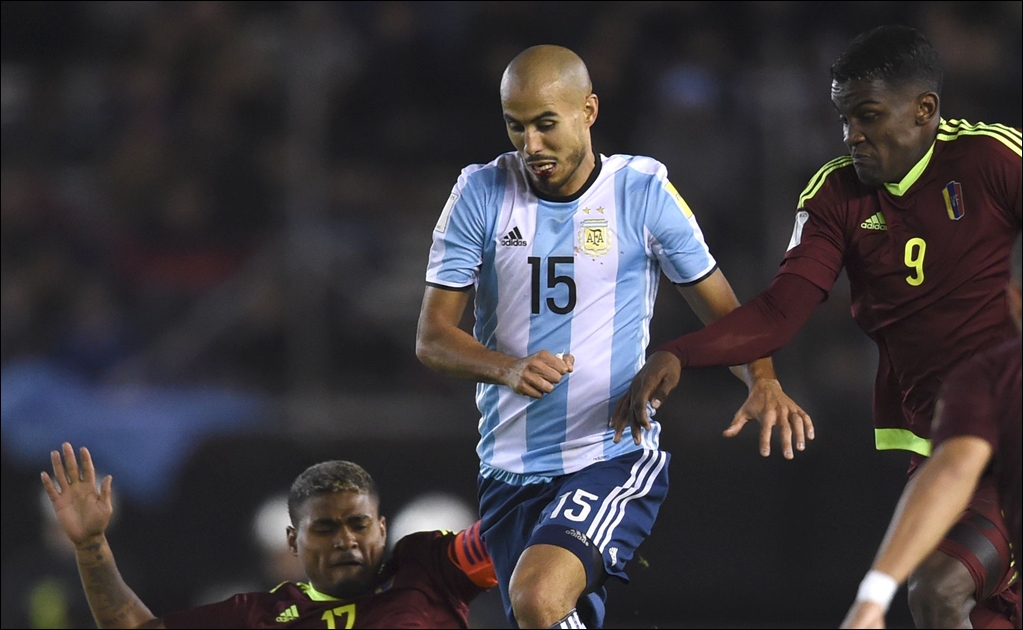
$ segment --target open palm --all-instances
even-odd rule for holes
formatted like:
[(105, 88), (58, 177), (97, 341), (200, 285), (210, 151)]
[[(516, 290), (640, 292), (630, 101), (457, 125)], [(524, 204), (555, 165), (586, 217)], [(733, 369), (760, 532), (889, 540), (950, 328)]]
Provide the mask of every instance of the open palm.
[(53, 479), (45, 472), (41, 473), (42, 483), (54, 507), (57, 518), (69, 539), (77, 546), (103, 535), (109, 524), (113, 512), (111, 488), (112, 478), (108, 475), (103, 481), (102, 486), (97, 486), (95, 469), (89, 450), (83, 446), (80, 450), (81, 468), (76, 460), (74, 448), (66, 442), (62, 445), (63, 459), (60, 451), (51, 451), (51, 461), (54, 475)]

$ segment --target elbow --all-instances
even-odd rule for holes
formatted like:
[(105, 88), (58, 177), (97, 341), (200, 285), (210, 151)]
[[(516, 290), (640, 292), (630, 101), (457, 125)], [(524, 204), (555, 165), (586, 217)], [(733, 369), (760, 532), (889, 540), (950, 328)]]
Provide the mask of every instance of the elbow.
[(424, 365), (432, 369), (437, 369), (436, 350), (436, 344), (432, 342), (429, 336), (421, 332), (417, 334), (415, 350), (417, 359)]

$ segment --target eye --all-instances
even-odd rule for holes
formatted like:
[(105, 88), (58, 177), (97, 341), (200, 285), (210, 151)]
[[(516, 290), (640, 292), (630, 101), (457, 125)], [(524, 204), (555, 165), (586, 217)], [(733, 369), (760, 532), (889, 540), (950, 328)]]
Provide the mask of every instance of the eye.
[(549, 131), (555, 127), (556, 123), (552, 121), (542, 121), (537, 124), (537, 129), (543, 132)]
[(509, 131), (515, 133), (523, 133), (523, 128), (521, 124), (513, 122), (507, 122), (506, 125)]

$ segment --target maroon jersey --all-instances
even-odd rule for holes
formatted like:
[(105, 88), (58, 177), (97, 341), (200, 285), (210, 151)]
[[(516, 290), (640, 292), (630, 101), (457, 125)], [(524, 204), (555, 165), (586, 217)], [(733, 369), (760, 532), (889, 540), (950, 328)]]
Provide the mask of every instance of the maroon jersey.
[(1018, 338), (970, 360), (953, 370), (943, 385), (933, 438), (935, 448), (946, 440), (960, 436), (976, 436), (988, 442), (993, 450), (990, 472), (995, 476), (1001, 507), (1011, 536), (1014, 549), (1023, 549), (1023, 518), (1021, 514), (1023, 461), (1023, 342)]
[(415, 533), (404, 537), (397, 543), (390, 559), (382, 568), (372, 593), (350, 600), (340, 600), (316, 591), (309, 584), (285, 582), (271, 591), (240, 594), (223, 601), (165, 615), (161, 620), (168, 628), (468, 628), (468, 602), (496, 583), (491, 562), (478, 535), (478, 526), (457, 534), (437, 531)]
[(1021, 225), (1021, 131), (1005, 126), (942, 120), (933, 147), (901, 183), (872, 188), (860, 183), (848, 156), (831, 161), (818, 172), (800, 197), (795, 230), (779, 274), (797, 274), (829, 292), (844, 265), (850, 282), (853, 318), (878, 346), (879, 358), (873, 401), (876, 446), (880, 449), (905, 449), (927, 456), (930, 451), (930, 427), (937, 390), (951, 368), (968, 358), (1016, 336), (1005, 295), (1012, 247)]

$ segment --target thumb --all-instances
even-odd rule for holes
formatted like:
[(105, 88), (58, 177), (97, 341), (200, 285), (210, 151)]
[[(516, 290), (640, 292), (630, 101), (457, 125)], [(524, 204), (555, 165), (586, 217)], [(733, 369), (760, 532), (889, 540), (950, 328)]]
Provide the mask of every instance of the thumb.
[(741, 410), (735, 414), (729, 427), (723, 431), (723, 437), (734, 437), (738, 435), (747, 422), (752, 418)]

